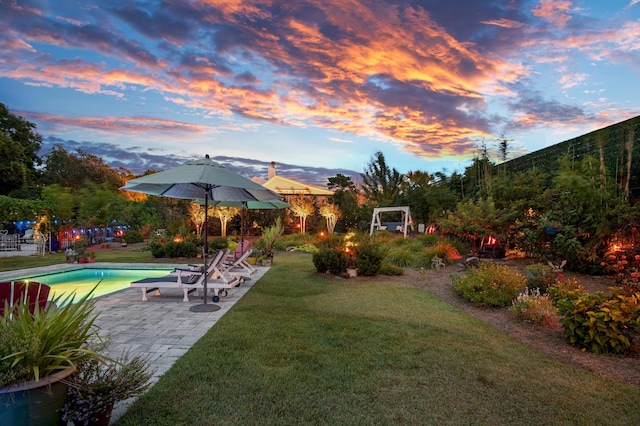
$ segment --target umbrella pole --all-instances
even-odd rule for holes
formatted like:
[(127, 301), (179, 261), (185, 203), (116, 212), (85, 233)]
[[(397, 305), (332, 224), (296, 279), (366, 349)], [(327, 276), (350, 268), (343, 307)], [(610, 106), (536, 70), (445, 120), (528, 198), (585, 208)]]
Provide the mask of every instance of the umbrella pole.
[(241, 212), (241, 242), (242, 254), (244, 254), (244, 235), (245, 215), (245, 208), (247, 204), (246, 202), (243, 202), (243, 204)]
[(207, 190), (205, 194), (205, 214), (204, 231), (203, 258), (203, 270), (204, 276), (203, 285), (204, 289), (203, 290), (204, 300), (203, 304), (199, 305), (195, 305), (190, 308), (190, 311), (195, 312), (211, 312), (219, 310), (221, 308), (217, 305), (213, 304), (207, 304), (207, 297), (208, 299), (207, 290), (207, 255), (207, 231), (208, 209), (208, 195), (209, 191)]
[(208, 251), (207, 244), (208, 246), (207, 235), (208, 231), (207, 227), (208, 217), (208, 190), (205, 194), (205, 214), (204, 231), (203, 254), (203, 268), (204, 278), (203, 282), (204, 290), (203, 289), (204, 295), (204, 304), (207, 305), (207, 256)]

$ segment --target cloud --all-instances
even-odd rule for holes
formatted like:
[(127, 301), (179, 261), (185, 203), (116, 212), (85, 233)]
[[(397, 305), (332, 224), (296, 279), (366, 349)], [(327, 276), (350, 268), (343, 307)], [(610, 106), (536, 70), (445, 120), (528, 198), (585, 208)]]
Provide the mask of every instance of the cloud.
[[(0, 37), (0, 75), (35, 87), (68, 88), (84, 94), (108, 97), (129, 104), (140, 100), (143, 94), (153, 93), (165, 101), (167, 107), (216, 122), (215, 129), (244, 129), (266, 123), (299, 128), (317, 127), (396, 144), (418, 157), (463, 156), (474, 152), (477, 141), (500, 133), (506, 128), (534, 128), (548, 120), (560, 126), (565, 118), (584, 122), (590, 115), (584, 106), (560, 103), (536, 90), (522, 90), (533, 83), (542, 66), (557, 64), (555, 79), (564, 90), (587, 83), (588, 75), (569, 67), (576, 58), (639, 65), (640, 23), (621, 20), (611, 27), (579, 14), (579, 9), (570, 0), (540, 0), (532, 10), (515, 2), (475, 2), (451, 0), (432, 8), (428, 2), (401, 2), (237, 0), (119, 4), (98, 0), (84, 7), (52, 13), (4, 1), (0, 5), (7, 27)], [(214, 131), (214, 126), (156, 118), (151, 115), (66, 117), (42, 113), (33, 116), (54, 132), (63, 132), (75, 128), (143, 134), (201, 134)], [(516, 114), (512, 118), (490, 110), (491, 104), (501, 104)]]
[(520, 28), (524, 26), (524, 23), (508, 19), (501, 18), (501, 19), (486, 21), (482, 21), (482, 23), (489, 25), (493, 25), (504, 28)]
[[(137, 147), (130, 147), (124, 148), (114, 143), (70, 140), (47, 136), (44, 140), (39, 154), (44, 157), (55, 145), (62, 145), (69, 153), (74, 154), (79, 150), (99, 157), (112, 167), (116, 168), (120, 167), (130, 170), (136, 175), (140, 175), (149, 170), (164, 170), (179, 166), (198, 157), (198, 154), (186, 153), (182, 155), (169, 154), (162, 150)], [(359, 173), (352, 170), (337, 168), (333, 169), (327, 168), (303, 166), (284, 163), (277, 163), (278, 174), (308, 184), (325, 187), (329, 178), (339, 174), (352, 177), (354, 181), (359, 177)], [(213, 160), (234, 171), (248, 178), (256, 176), (267, 179), (267, 171), (271, 162), (240, 157), (218, 156), (211, 156)]]
[(571, 1), (561, 0), (540, 0), (540, 3), (538, 7), (533, 9), (533, 15), (547, 20), (552, 24), (558, 27), (565, 27), (572, 18), (571, 14), (569, 13), (573, 5)]
[(23, 111), (16, 111), (15, 114), (26, 118), (31, 121), (35, 121), (39, 123), (39, 127), (54, 132), (62, 132), (66, 129), (73, 128), (79, 128), (107, 133), (130, 134), (170, 134), (174, 135), (187, 134), (215, 133), (216, 129), (209, 127), (171, 120), (165, 120), (146, 117), (116, 117), (94, 116), (72, 117), (47, 114), (41, 114)]
[(329, 137), (328, 139), (334, 142), (341, 143), (353, 143), (353, 141), (351, 140), (341, 138), (333, 137)]

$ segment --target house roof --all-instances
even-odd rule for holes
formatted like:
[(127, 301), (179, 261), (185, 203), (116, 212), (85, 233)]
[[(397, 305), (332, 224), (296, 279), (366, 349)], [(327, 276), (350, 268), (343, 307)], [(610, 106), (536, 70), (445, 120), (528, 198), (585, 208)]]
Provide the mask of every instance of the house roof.
[[(255, 178), (252, 179), (266, 188), (283, 195), (296, 195), (300, 194), (305, 195), (319, 195), (330, 196), (335, 195), (333, 191), (310, 185), (276, 175), (265, 182), (261, 179)], [(259, 180), (263, 182), (258, 182)]]

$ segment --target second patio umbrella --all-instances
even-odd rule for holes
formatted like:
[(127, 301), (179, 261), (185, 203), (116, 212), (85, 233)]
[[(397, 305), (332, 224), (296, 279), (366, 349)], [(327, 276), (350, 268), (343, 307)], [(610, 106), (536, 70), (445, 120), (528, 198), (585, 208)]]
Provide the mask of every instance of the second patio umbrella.
[[(212, 201), (209, 205), (216, 207), (227, 207), (242, 208), (241, 227), (241, 247), (243, 246), (244, 240), (244, 209), (253, 210), (281, 209), (291, 207), (291, 204), (288, 203), (279, 199), (271, 199), (273, 200), (255, 201), (243, 201), (239, 202), (233, 201)], [(205, 204), (205, 200), (197, 200), (197, 204), (203, 205)]]
[[(204, 199), (205, 211), (205, 220), (203, 253), (204, 269), (206, 274), (207, 233), (206, 220), (207, 208), (209, 201), (246, 202), (278, 199), (279, 195), (215, 162), (206, 155), (203, 159), (195, 160), (178, 167), (153, 174), (130, 180), (120, 189), (152, 195), (175, 198), (192, 199)], [(198, 312), (208, 312), (220, 309), (217, 305), (207, 304), (207, 281), (205, 275), (204, 284), (204, 304), (193, 306), (190, 310)]]

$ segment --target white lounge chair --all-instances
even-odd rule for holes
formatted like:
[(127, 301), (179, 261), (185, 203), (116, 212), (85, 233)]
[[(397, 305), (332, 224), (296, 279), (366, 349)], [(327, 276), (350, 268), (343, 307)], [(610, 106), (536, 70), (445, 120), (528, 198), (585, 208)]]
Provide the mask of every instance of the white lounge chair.
[(215, 289), (214, 296), (218, 296), (219, 289), (227, 289), (237, 286), (240, 282), (239, 277), (231, 277), (232, 279), (225, 277), (221, 278), (218, 264), (222, 262), (224, 258), (225, 251), (220, 251), (208, 266), (206, 275), (200, 271), (186, 270), (179, 269), (172, 273), (163, 277), (155, 278), (147, 278), (132, 282), (130, 287), (141, 288), (142, 294), (142, 301), (147, 301), (147, 293), (154, 290), (159, 297), (161, 288), (181, 288), (184, 294), (183, 301), (189, 302), (189, 292), (196, 292), (196, 297), (198, 294), (198, 290), (203, 289), (205, 276), (207, 277), (207, 288)]
[(147, 278), (132, 282), (131, 287), (141, 288), (142, 294), (142, 301), (147, 301), (147, 292), (155, 290), (157, 296), (160, 296), (160, 288), (181, 288), (184, 293), (183, 301), (188, 303), (189, 299), (188, 295), (190, 292), (195, 291), (197, 296), (198, 289), (203, 288), (204, 279), (205, 275), (201, 273), (200, 274), (196, 274), (185, 271), (178, 271), (176, 275), (169, 275), (158, 278)]
[(235, 275), (246, 277), (255, 274), (258, 270), (250, 264), (247, 259), (252, 254), (252, 249), (249, 249), (242, 254), (238, 259), (232, 262), (227, 262), (224, 264), (225, 268), (230, 274)]

